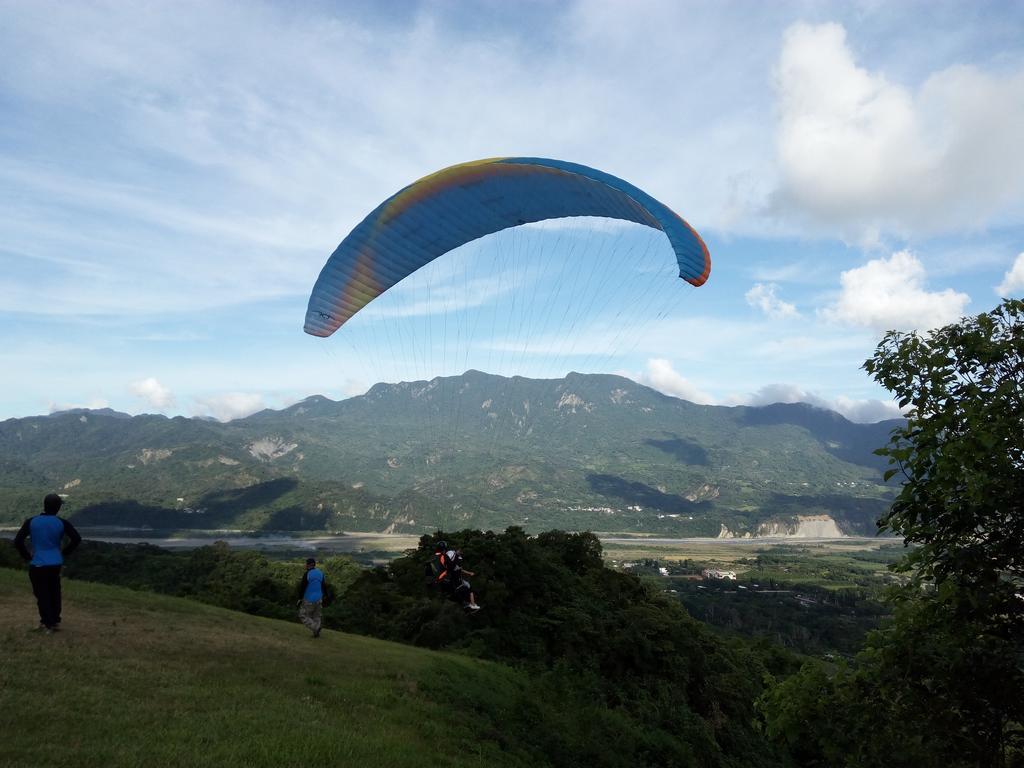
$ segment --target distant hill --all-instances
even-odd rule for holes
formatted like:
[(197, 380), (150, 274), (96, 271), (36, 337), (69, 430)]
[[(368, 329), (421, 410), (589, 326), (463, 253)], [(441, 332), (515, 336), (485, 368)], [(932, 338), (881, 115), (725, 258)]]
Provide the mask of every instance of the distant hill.
[(90, 414), (95, 415), (109, 416), (117, 418), (128, 419), (133, 417), (129, 414), (108, 408), (91, 409), (87, 408), (73, 408), (51, 412), (50, 417), (58, 416)]
[(777, 404), (765, 407), (702, 406), (668, 396), (619, 376), (573, 374), (558, 380), (506, 378), (470, 370), (461, 376), (374, 386), (364, 395), (337, 402), (317, 395), (280, 411), (268, 410), (224, 424), (202, 419), (80, 411), (0, 422), (0, 520), (16, 522), (38, 506), (41, 493), (54, 489), (67, 495), (68, 513), (80, 524), (167, 528), (221, 528), (417, 532), (438, 528), (523, 526), (535, 530), (553, 528), (716, 536), (725, 528), (736, 534), (793, 530), (800, 516), (831, 515), (847, 533), (869, 533), (892, 493), (882, 482), (883, 462), (871, 451), (885, 444), (896, 421), (857, 425), (834, 413), (804, 404)]

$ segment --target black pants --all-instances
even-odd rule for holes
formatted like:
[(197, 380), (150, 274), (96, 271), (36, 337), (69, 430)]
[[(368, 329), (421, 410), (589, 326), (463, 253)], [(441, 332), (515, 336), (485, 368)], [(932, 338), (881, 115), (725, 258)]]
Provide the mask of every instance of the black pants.
[(53, 566), (30, 566), (29, 571), (29, 576), (37, 603), (41, 623), (50, 629), (61, 622), (61, 565)]

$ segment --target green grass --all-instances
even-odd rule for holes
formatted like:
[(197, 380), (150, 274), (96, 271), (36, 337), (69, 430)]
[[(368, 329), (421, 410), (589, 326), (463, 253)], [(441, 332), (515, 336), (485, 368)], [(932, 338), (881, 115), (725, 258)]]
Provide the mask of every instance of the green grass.
[(830, 590), (839, 590), (855, 587), (878, 589), (896, 579), (887, 566), (903, 553), (902, 546), (889, 544), (881, 548), (860, 551), (817, 546), (801, 546), (781, 547), (768, 553), (775, 561), (759, 565), (753, 565), (742, 575), (746, 581), (765, 581), (771, 579), (777, 582), (795, 586), (815, 586)]
[[(805, 544), (796, 539), (769, 539), (752, 542), (748, 540), (710, 539), (700, 541), (686, 540), (670, 543), (647, 543), (641, 536), (630, 542), (602, 542), (605, 560), (630, 561), (653, 559), (664, 563), (688, 560), (696, 564), (732, 569), (740, 573), (746, 571), (749, 566), (740, 561), (751, 561), (764, 552), (818, 559), (824, 562), (830, 558), (839, 558), (833, 562), (855, 563), (862, 568), (884, 570), (887, 560), (878, 555), (879, 550), (893, 547), (891, 540), (862, 538)], [(877, 564), (872, 559), (875, 555), (881, 558)]]
[(330, 631), (315, 641), (301, 625), (237, 613), (182, 599), (64, 579), (64, 630), (50, 636), (35, 630), (36, 612), (26, 573), (0, 568), (0, 765), (7, 767), (86, 766), (275, 766), (437, 766), (528, 766), (526, 754), (501, 743), (500, 734), (482, 737), (469, 728), (473, 713), (461, 713), (449, 693), (463, 686), (473, 690), (507, 691), (511, 701), (526, 681), (511, 669), (466, 658)]

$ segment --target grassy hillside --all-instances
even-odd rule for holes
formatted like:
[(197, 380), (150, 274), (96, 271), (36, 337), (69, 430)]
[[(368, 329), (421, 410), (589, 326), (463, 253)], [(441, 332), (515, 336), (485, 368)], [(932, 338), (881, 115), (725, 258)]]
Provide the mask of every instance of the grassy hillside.
[(500, 734), (476, 733), (478, 715), (463, 710), (449, 692), (461, 688), (486, 694), (495, 702), (514, 700), (523, 681), (513, 670), (457, 656), (329, 631), (316, 641), (300, 625), (245, 615), (184, 600), (65, 579), (64, 631), (49, 636), (34, 630), (35, 609), (25, 573), (0, 568), (0, 733), (4, 733), (0, 765), (39, 768), (47, 766), (320, 766), (325, 765), (436, 766), (438, 749), (445, 748), (445, 766), (516, 766), (532, 764), (514, 745), (499, 745)]

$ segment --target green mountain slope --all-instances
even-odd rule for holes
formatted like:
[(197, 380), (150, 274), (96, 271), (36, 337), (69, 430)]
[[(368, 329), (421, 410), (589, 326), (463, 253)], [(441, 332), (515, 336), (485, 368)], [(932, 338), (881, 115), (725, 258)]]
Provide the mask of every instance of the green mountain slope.
[(513, 701), (526, 681), (510, 669), (461, 657), (330, 631), (315, 641), (301, 625), (250, 616), (185, 600), (65, 579), (64, 630), (51, 636), (34, 631), (35, 610), (25, 572), (0, 569), (0, 733), (4, 733), (1, 764), (13, 768), (116, 766), (323, 766), (328, 765), (435, 766), (442, 748), (447, 766), (536, 766), (514, 745), (473, 731), (474, 715), (449, 696), (451, 690), (488, 691), (491, 699)]
[(15, 522), (36, 505), (40, 491), (55, 488), (70, 495), (69, 511), (80, 524), (181, 528), (239, 528), (285, 530), (355, 530), (417, 532), (435, 528), (523, 526), (535, 530), (554, 528), (657, 532), (676, 535), (717, 535), (723, 525), (736, 532), (754, 532), (768, 520), (784, 525), (799, 515), (831, 514), (847, 532), (868, 532), (889, 498), (873, 449), (884, 444), (894, 423), (855, 425), (837, 414), (800, 404), (758, 408), (701, 406), (664, 395), (619, 376), (571, 374), (562, 380), (509, 379), (471, 371), (461, 376), (374, 386), (366, 395), (338, 402), (317, 396), (280, 411), (266, 411), (225, 424), (195, 419), (80, 412), (0, 422), (0, 520)]

